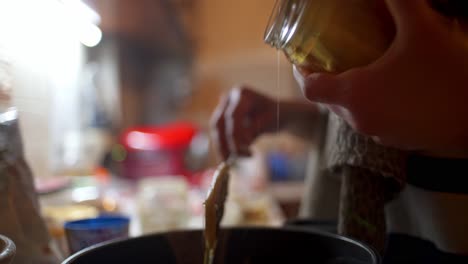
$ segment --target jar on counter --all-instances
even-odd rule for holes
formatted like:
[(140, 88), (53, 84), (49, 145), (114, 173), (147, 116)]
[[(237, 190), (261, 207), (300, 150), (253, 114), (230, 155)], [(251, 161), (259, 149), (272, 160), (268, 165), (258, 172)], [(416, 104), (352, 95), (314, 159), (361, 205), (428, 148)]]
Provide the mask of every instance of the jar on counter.
[(141, 231), (143, 234), (166, 231), (187, 227), (190, 219), (190, 211), (188, 199), (188, 184), (184, 177), (178, 176), (162, 176), (158, 177), (151, 177), (140, 180), (138, 184), (137, 198), (138, 208), (138, 215), (140, 219)]

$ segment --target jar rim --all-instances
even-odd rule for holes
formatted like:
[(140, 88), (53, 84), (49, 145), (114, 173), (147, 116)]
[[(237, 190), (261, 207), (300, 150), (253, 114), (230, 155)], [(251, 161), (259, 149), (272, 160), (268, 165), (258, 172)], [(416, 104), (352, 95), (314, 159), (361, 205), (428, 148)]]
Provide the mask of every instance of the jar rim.
[(290, 40), (294, 34), (296, 30), (298, 23), (301, 19), (308, 1), (306, 0), (276, 0), (274, 5), (273, 10), (269, 18), (268, 23), (264, 35), (264, 42), (278, 49), (282, 49)]

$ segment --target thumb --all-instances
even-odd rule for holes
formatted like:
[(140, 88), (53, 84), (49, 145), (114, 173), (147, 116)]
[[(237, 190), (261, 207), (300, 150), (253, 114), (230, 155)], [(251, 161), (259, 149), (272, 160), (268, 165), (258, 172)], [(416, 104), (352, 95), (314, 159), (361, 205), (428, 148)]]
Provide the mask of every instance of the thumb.
[(315, 102), (327, 104), (340, 104), (343, 93), (343, 84), (339, 77), (335, 75), (326, 73), (314, 73), (307, 76), (304, 80), (303, 86), (302, 88), (304, 96), (309, 100)]
[(340, 95), (339, 90), (341, 90), (341, 81), (339, 81), (337, 76), (333, 74), (321, 72), (322, 73), (312, 73), (305, 70), (294, 65), (293, 68), (293, 74), (304, 96), (309, 100), (313, 102), (323, 103), (328, 104), (334, 104), (339, 95)]

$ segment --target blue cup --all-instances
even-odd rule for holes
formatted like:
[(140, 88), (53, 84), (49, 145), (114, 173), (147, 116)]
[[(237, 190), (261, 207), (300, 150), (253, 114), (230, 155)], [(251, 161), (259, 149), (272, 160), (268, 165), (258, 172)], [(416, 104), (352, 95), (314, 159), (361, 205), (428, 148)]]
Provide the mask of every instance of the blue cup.
[(130, 219), (122, 216), (100, 216), (100, 217), (67, 222), (65, 223), (64, 227), (68, 245), (71, 254), (85, 248), (108, 240), (128, 238), (129, 232), (129, 225)]

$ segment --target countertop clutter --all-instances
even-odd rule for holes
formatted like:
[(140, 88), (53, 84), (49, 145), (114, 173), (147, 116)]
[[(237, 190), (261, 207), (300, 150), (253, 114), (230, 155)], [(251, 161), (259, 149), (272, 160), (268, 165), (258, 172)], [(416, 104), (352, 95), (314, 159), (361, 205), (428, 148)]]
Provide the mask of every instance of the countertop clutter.
[[(196, 185), (189, 183), (185, 177), (174, 175), (147, 177), (134, 181), (107, 176), (83, 176), (59, 177), (37, 183), (42, 213), (46, 221), (49, 232), (54, 241), (58, 245), (63, 256), (68, 256), (70, 251), (66, 236), (66, 231), (64, 227), (67, 222), (83, 219), (93, 219), (105, 216), (124, 216), (130, 219), (128, 235), (132, 237), (152, 233), (183, 229), (198, 229), (203, 228), (203, 202), (205, 198), (212, 170), (206, 170), (201, 177), (200, 184)], [(251, 192), (245, 191), (245, 183), (239, 183), (240, 177), (235, 175), (231, 179), (230, 189), (224, 217), (222, 221), (222, 226), (248, 226), (252, 225), (269, 226), (280, 226), (283, 222), (284, 216), (279, 204), (267, 189), (261, 192)], [(243, 187), (244, 191), (236, 190)]]
[[(60, 252), (63, 258), (84, 247), (114, 238), (131, 237), (182, 229), (200, 229), (204, 227), (204, 201), (211, 183), (214, 169), (209, 160), (207, 136), (194, 125), (187, 122), (171, 122), (164, 125), (131, 127), (124, 131), (111, 149), (108, 162), (104, 162), (107, 168), (101, 166), (89, 167), (85, 170), (63, 170), (63, 175), (46, 178), (36, 178), (35, 184), (41, 207), (41, 212), (46, 222), (49, 233)], [(300, 160), (287, 160), (289, 156), (278, 152), (274, 155), (266, 155), (257, 150), (252, 157), (240, 158), (230, 171), (231, 174), (225, 212), (221, 225), (225, 227), (248, 226), (281, 226), (287, 218), (295, 218), (302, 191), (300, 181), (293, 176), (301, 174)], [(81, 236), (77, 231), (77, 227), (82, 228)]]
[[(198, 229), (203, 227), (203, 204), (213, 169), (219, 160), (210, 135), (210, 117), (221, 96), (238, 83), (249, 83), (258, 90), (275, 98), (296, 97), (298, 93), (286, 58), (277, 56), (276, 52), (260, 40), (274, 2), (191, 0), (176, 1), (78, 0), (62, 1), (0, 1), (0, 25), (4, 26), (0, 43), (0, 112), (0, 124), (9, 125), (12, 118), (21, 132), (9, 134), (0, 144), (19, 143), (9, 136), (21, 136), (24, 141), (9, 150), (24, 151), (16, 162), (21, 163), (26, 181), (12, 173), (0, 174), (0, 191), (8, 190), (8, 195), (0, 199), (1, 216), (9, 221), (0, 222), (0, 234), (9, 237), (17, 244), (16, 261), (21, 262), (22, 256), (53, 255), (62, 260), (79, 248), (108, 239), (181, 229)], [(290, 157), (277, 154), (283, 145), (269, 141), (263, 151), (241, 164), (233, 173), (222, 226), (280, 226), (293, 212), (284, 209), (283, 197), (270, 188), (270, 180), (300, 180), (302, 169), (286, 160)], [(14, 115), (4, 109), (14, 106), (17, 110)], [(249, 19), (239, 20), (239, 12)], [(31, 252), (23, 251), (25, 245), (30, 246)], [(76, 228), (86, 230), (77, 236)], [(287, 198), (287, 205), (298, 203)], [(54, 243), (48, 246), (48, 234)], [(7, 165), (13, 160), (6, 156)]]

